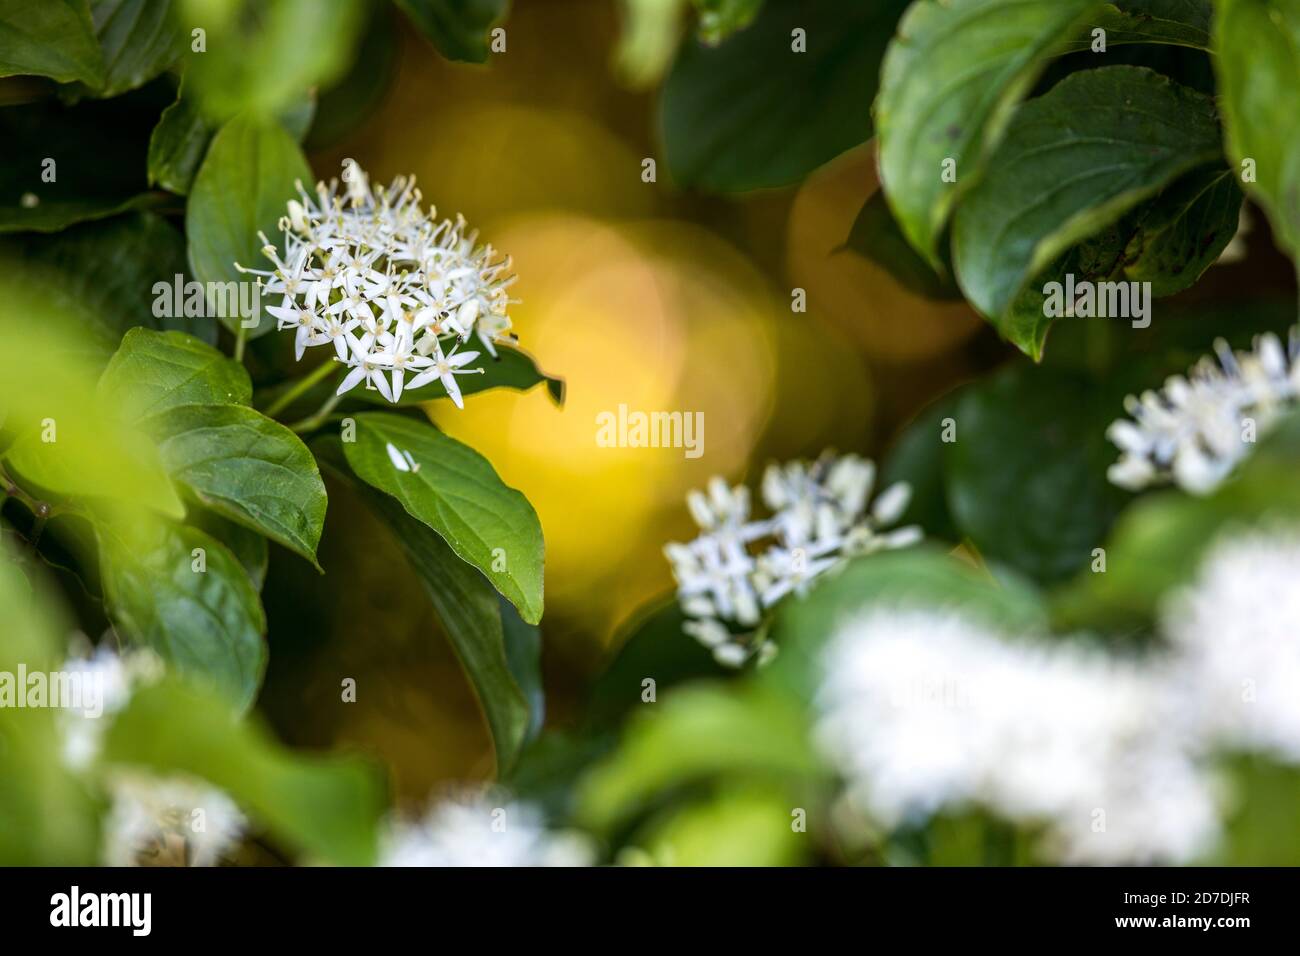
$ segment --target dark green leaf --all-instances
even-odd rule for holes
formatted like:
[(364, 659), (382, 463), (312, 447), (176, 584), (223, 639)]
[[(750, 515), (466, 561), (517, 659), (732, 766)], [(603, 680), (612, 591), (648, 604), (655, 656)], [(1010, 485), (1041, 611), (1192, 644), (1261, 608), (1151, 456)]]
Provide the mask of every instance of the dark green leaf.
[[(149, 183), (182, 195), (187, 194), (218, 126), (202, 113), (182, 85), (175, 102), (165, 109), (149, 140), (148, 173)], [(295, 141), (302, 142), (312, 124), (316, 111), (315, 94), (309, 93), (295, 102), (291, 102), (279, 115), (278, 122)]]
[(137, 327), (127, 332), (99, 382), (99, 392), (131, 422), (182, 405), (248, 404), (251, 400), (251, 383), (244, 367), (203, 342), (179, 332), (159, 332)]
[(394, 414), (364, 413), (356, 416), (356, 441), (344, 443), (344, 452), (353, 471), (369, 484), (395, 497), (410, 515), (440, 534), (460, 558), (479, 569), (531, 624), (540, 621), (543, 605), (543, 537), (537, 516), (525, 497), (502, 482), (488, 461), (472, 449), (439, 432), (433, 425)]
[(82, 81), (93, 87), (99, 85), (103, 77), (104, 66), (86, 0), (43, 0), (35, 4), (26, 0), (0, 0), (0, 77), (14, 75), (42, 75), (60, 82)]
[[(243, 117), (228, 122), (216, 135), (193, 184), (187, 206), (186, 227), (192, 271), (198, 282), (225, 283), (246, 281), (234, 264), (255, 268), (266, 266), (259, 231), (270, 237), (278, 234), (277, 222), (286, 214), (286, 203), (296, 195), (295, 182), (308, 182), (312, 176), (301, 151), (292, 138), (274, 121), (259, 123)], [(273, 330), (274, 323), (259, 315), (257, 324), (246, 332), (251, 338)], [(241, 325), (239, 314), (219, 316), (222, 322), (234, 332)]]
[(183, 48), (180, 34), (173, 20), (170, 0), (92, 0), (91, 13), (103, 57), (105, 71), (103, 81), (95, 91), (98, 96), (110, 97), (137, 88), (160, 74), (176, 60)]
[(510, 0), (394, 0), (444, 57), (453, 60), (481, 63), (486, 60), (489, 52), (488, 29), (503, 18)]
[(84, 100), (71, 107), (52, 99), (0, 110), (0, 143), (4, 144), (4, 163), (0, 165), (0, 232), (30, 231), (53, 232), (80, 221), (104, 218), (131, 209), (156, 205), (161, 197), (142, 195), (146, 189), (145, 165), (147, 136), (164, 106), (154, 86), (109, 100)]
[(1106, 481), (1106, 468), (1114, 459), (1114, 450), (1103, 434), (1122, 409), (1123, 390), (1059, 370), (1017, 365), (989, 380), (967, 388), (955, 410), (956, 442), (945, 446), (948, 501), (959, 532), (970, 538), (981, 553), (1039, 581), (1056, 581), (1079, 570), (1089, 562), (1093, 548), (1099, 547), (1127, 495)]
[(959, 538), (948, 503), (945, 479), (945, 431), (951, 426), (951, 434), (955, 437), (956, 421), (954, 417), (962, 392), (954, 391), (931, 403), (909, 423), (895, 442), (883, 462), (879, 478), (879, 487), (884, 488), (898, 481), (906, 481), (912, 490), (907, 509), (898, 522), (904, 525), (915, 524), (922, 528), (927, 537), (951, 541)]
[(877, 190), (864, 205), (857, 216), (845, 245), (845, 250), (860, 255), (882, 267), (903, 286), (927, 298), (939, 300), (961, 299), (961, 295), (947, 270), (940, 274), (921, 256), (909, 244), (889, 209), (883, 191)]
[[(661, 108), (667, 164), (675, 180), (684, 185), (716, 191), (741, 191), (792, 184), (821, 164), (872, 136), (871, 104), (884, 51), (906, 0), (884, 0), (861, 4), (830, 0), (810, 0), (801, 4), (767, 3), (752, 24), (716, 47), (692, 38), (684, 43), (663, 90)], [(806, 52), (794, 52), (793, 30), (805, 30)]]
[(360, 492), (365, 501), (394, 534), (420, 578), (481, 705), (492, 736), (497, 757), (499, 777), (513, 768), (525, 743), (539, 726), (543, 717), (538, 653), (540, 645), (536, 629), (519, 620), (512, 607), (503, 601), (483, 574), (457, 557), (443, 538), (407, 513), (394, 498), (355, 480), (337, 436), (322, 436), (312, 446), (334, 473)]
[(232, 520), (269, 537), (315, 564), (315, 555), (327, 507), (326, 493), (314, 458), (293, 431), (252, 409), (237, 405), (181, 405), (147, 418), (141, 425), (157, 440), (160, 456), (171, 477), (189, 488), (205, 505)]
[(654, 679), (656, 697), (681, 683), (702, 678), (721, 679), (728, 673), (715, 662), (711, 651), (681, 629), (685, 618), (674, 596), (640, 612), (615, 638), (616, 652), (611, 662), (592, 686), (588, 707), (588, 717), (602, 725), (610, 725), (643, 704), (644, 680)]
[(354, 757), (299, 756), (285, 749), (255, 720), (242, 719), (225, 702), (199, 690), (169, 681), (135, 691), (128, 706), (114, 719), (105, 742), (106, 757), (114, 763), (141, 766), (161, 774), (181, 773), (204, 779), (228, 794), (279, 842), (308, 855), (307, 863), (318, 860), (345, 866), (367, 866), (375, 863), (378, 829), (386, 804), (382, 783), (375, 769)]
[(1254, 181), (1243, 180), (1249, 193), (1265, 208), (1279, 242), (1300, 260), (1300, 115), (1295, 100), (1300, 82), (1300, 9), (1295, 3), (1272, 0), (1224, 0), (1219, 4), (1215, 27), (1218, 75), (1224, 112), (1228, 148), (1240, 174), (1248, 160)]
[(1219, 132), (1213, 100), (1149, 70), (1116, 65), (1069, 75), (1048, 93), (1020, 107), (990, 161), (984, 178), (970, 190), (956, 215), (953, 232), (954, 265), (958, 281), (967, 298), (1025, 353), (1038, 357), (1050, 316), (1028, 332), (1017, 324), (1010, 327), (1002, 321), (1026, 285), (1080, 241), (1099, 232), (1188, 171), (1220, 155)]
[(99, 526), (101, 572), (108, 609), (121, 635), (132, 643), (153, 649), (166, 663), (188, 678), (214, 687), (243, 710), (252, 703), (266, 668), (265, 620), (258, 596), (241, 564), (224, 546), (197, 528), (160, 522), (126, 528)]
[(264, 584), (269, 564), (269, 550), (267, 540), (263, 535), (227, 519), (207, 508), (195, 506), (188, 510), (187, 523), (201, 530), (226, 546), (245, 569), (254, 588), (260, 592)]
[(1107, 4), (1085, 24), (1081, 36), (1067, 47), (1072, 50), (1090, 50), (1094, 42), (1093, 29), (1104, 29), (1107, 48), (1123, 44), (1150, 43), (1168, 44), (1204, 50), (1210, 47), (1211, 0), (1117, 0)]
[(189, 191), (213, 134), (213, 127), (189, 97), (184, 96), (183, 87), (175, 102), (164, 110), (150, 137), (147, 162), (149, 183), (183, 196)]
[[(919, 0), (909, 8), (884, 59), (874, 114), (878, 134), (881, 182), (902, 231), (936, 269), (940, 268), (940, 239), (958, 196), (978, 180), (989, 150), (997, 143), (1014, 106), (1030, 88), (1047, 58), (1078, 32), (1102, 5), (1088, 0)], [(954, 162), (955, 181), (944, 181), (944, 163)]]
[[(114, 344), (133, 327), (172, 329), (190, 334), (209, 344), (216, 343), (217, 322), (203, 315), (187, 315), (185, 285), (188, 281), (184, 236), (157, 214), (144, 212), (115, 216), (107, 220), (79, 224), (52, 235), (24, 236), (20, 248), (29, 262), (52, 269), (51, 281), (57, 281), (67, 294), (76, 296), (104, 327)], [(181, 283), (179, 294), (164, 295), (164, 287), (176, 293), (177, 276)]]
[(1239, 227), (1242, 194), (1231, 171), (1216, 164), (1184, 176), (1151, 202), (1138, 209), (1135, 216), (1135, 233), (1125, 252), (1124, 276), (1128, 281), (1150, 281), (1153, 296), (1168, 296), (1191, 286), (1218, 258)]

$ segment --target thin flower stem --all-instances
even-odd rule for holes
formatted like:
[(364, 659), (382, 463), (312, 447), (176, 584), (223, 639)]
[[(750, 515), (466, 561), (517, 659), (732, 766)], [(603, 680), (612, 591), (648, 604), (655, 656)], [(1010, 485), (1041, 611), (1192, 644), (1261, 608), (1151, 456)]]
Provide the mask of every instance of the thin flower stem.
[(266, 408), (263, 413), (270, 417), (274, 417), (288, 407), (298, 398), (307, 392), (321, 381), (338, 370), (337, 364), (329, 359), (296, 382)]
[(245, 347), (247, 335), (247, 330), (241, 321), (236, 337), (233, 355), (234, 361), (242, 363)]
[(293, 431), (300, 434), (306, 433), (314, 430), (324, 423), (342, 399), (342, 395), (336, 394), (330, 396), (314, 414), (298, 422), (287, 426)]

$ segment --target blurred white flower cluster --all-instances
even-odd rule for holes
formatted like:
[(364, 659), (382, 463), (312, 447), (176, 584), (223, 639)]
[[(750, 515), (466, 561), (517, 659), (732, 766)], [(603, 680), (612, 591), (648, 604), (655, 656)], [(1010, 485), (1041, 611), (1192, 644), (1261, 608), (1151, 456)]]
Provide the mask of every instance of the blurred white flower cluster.
[(241, 841), (247, 821), (232, 800), (218, 789), (185, 777), (164, 777), (122, 772), (114, 774), (111, 786), (113, 801), (104, 829), (104, 866), (214, 866)]
[(688, 620), (683, 629), (709, 648), (720, 664), (738, 667), (756, 655), (760, 661), (770, 658), (776, 647), (754, 633), (765, 611), (791, 592), (802, 593), (812, 580), (852, 556), (914, 544), (921, 539), (921, 529), (911, 526), (887, 532), (880, 530), (897, 522), (906, 509), (911, 492), (905, 482), (895, 483), (879, 495), (867, 510), (875, 478), (875, 464), (858, 456), (825, 454), (814, 463), (798, 461), (768, 467), (761, 482), (762, 497), (773, 516), (759, 520), (751, 519), (750, 493), (744, 486), (729, 487), (721, 477), (711, 479), (706, 493), (692, 490), (687, 499), (689, 511), (702, 532), (690, 543), (667, 543), (665, 551), (678, 585), (677, 596)]
[(1176, 651), (1176, 678), (1188, 707), (1184, 719), (1194, 723), (1199, 735), (1221, 747), (1267, 752), (1278, 759), (1300, 765), (1300, 586), (1300, 530), (1249, 533), (1225, 540), (1211, 551), (1194, 583), (1172, 599), (1165, 609), (1166, 632)]
[(285, 245), (281, 253), (263, 234), (264, 253), (274, 265), (274, 270), (240, 269), (258, 275), (265, 294), (282, 297), (280, 304), (266, 307), (281, 330), (294, 329), (296, 354), (300, 361), (307, 347), (329, 345), (350, 369), (339, 388), (341, 394), (363, 383), (394, 403), (407, 391), (438, 380), (458, 407), (464, 407), (456, 376), (484, 371), (468, 367), (481, 353), (459, 350), (473, 334), (493, 357), (496, 342), (511, 340), (507, 290), (514, 280), (509, 259), (477, 241), (477, 232), (467, 232), (464, 218), (436, 220), (434, 208), (425, 213), (413, 178), (398, 177), (390, 186), (371, 188), (362, 170), (349, 160), (344, 167), (345, 193), (341, 195), (338, 180), (318, 184), (314, 198), (298, 183), (299, 199), (288, 202), (288, 215), (280, 220)]
[(398, 867), (574, 867), (591, 865), (595, 853), (586, 838), (574, 832), (548, 829), (540, 811), (532, 804), (505, 799), (497, 803), (488, 792), (454, 794), (433, 803), (423, 818), (414, 820), (398, 818), (391, 821), (381, 839), (380, 866)]
[(1129, 396), (1124, 404), (1131, 418), (1116, 420), (1106, 434), (1121, 451), (1121, 458), (1107, 470), (1112, 483), (1133, 490), (1171, 481), (1193, 494), (1206, 494), (1214, 490), (1247, 454), (1254, 440), (1300, 397), (1300, 329), (1293, 329), (1285, 350), (1277, 336), (1270, 333), (1257, 338), (1251, 351), (1234, 353), (1222, 339), (1215, 342), (1216, 360), (1206, 355), (1187, 376), (1171, 376), (1159, 391), (1148, 390), (1139, 397)]
[[(208, 784), (182, 776), (160, 777), (106, 768), (106, 786), (112, 801), (104, 828), (102, 862), (108, 866), (156, 865), (212, 866), (240, 843), (247, 821), (227, 795)], [(70, 658), (61, 668), (67, 675), (77, 675), (82, 687), (93, 684), (102, 696), (102, 713), (66, 708), (59, 714), (64, 762), (72, 769), (84, 773), (100, 759), (104, 734), (115, 715), (127, 705), (135, 688), (157, 679), (163, 672), (162, 662), (149, 651), (128, 651), (120, 655), (104, 644), (92, 654)]]
[(1145, 660), (1108, 653), (1074, 639), (1051, 642), (1012, 639), (953, 611), (879, 607), (843, 624), (824, 650), (816, 740), (847, 781), (849, 800), (884, 826), (921, 821), (941, 809), (983, 808), (1005, 819), (1043, 827), (1044, 853), (1062, 862), (1096, 864), (1188, 862), (1210, 852), (1219, 834), (1219, 808), (1211, 758), (1225, 749), (1260, 750), (1300, 764), (1300, 593), (1291, 585), (1300, 573), (1300, 534), (1259, 534), (1222, 543), (1211, 551), (1198, 581), (1171, 601), (1161, 618), (1169, 649)]

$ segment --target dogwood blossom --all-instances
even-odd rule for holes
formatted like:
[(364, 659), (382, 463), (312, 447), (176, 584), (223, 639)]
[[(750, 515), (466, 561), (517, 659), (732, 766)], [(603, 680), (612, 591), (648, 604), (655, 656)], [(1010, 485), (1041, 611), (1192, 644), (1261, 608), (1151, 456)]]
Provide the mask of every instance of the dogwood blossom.
[(1177, 654), (1179, 683), (1185, 690), (1187, 720), (1195, 722), (1204, 736), (1223, 747), (1264, 751), (1292, 763), (1300, 763), (1300, 597), (1300, 530), (1262, 530), (1232, 537), (1214, 545), (1202, 565), (1197, 580), (1169, 599), (1162, 616), (1162, 628)]
[(110, 784), (113, 800), (104, 828), (104, 866), (213, 866), (240, 843), (247, 821), (230, 798), (216, 788), (185, 777), (173, 776), (165, 778), (133, 773), (115, 773)]
[(464, 407), (457, 376), (482, 373), (484, 369), (468, 367), (481, 356), (478, 350), (459, 350), (473, 334), (493, 358), (498, 343), (512, 341), (508, 289), (514, 281), (510, 262), (489, 245), (480, 244), (462, 217), (438, 220), (434, 208), (425, 213), (413, 178), (399, 177), (388, 187), (371, 187), (363, 171), (349, 161), (344, 170), (345, 189), (341, 195), (338, 180), (318, 184), (313, 196), (298, 183), (299, 199), (288, 202), (288, 214), (280, 220), (283, 242), (279, 248), (260, 233), (272, 270), (239, 269), (257, 275), (264, 294), (281, 299), (266, 309), (282, 331), (294, 330), (296, 356), (300, 361), (309, 347), (331, 346), (337, 360), (350, 368), (338, 390), (340, 395), (360, 385), (376, 390), (389, 402), (398, 402), (404, 392), (439, 380), (456, 406)]
[(816, 731), (817, 743), (846, 779), (850, 801), (885, 826), (922, 821), (939, 810), (981, 807), (1006, 819), (1043, 827), (1043, 852), (1063, 862), (1100, 864), (1189, 861), (1210, 849), (1217, 835), (1217, 814), (1210, 779), (1197, 764), (1190, 741), (1168, 717), (1172, 705), (1161, 670), (1076, 643), (1013, 641), (951, 611), (879, 607), (845, 623), (828, 643), (823, 656)]
[(729, 486), (720, 476), (710, 480), (706, 492), (692, 491), (687, 496), (688, 509), (702, 532), (689, 543), (668, 543), (664, 549), (677, 583), (678, 600), (688, 619), (682, 628), (711, 650), (717, 662), (736, 668), (758, 655), (759, 662), (769, 659), (777, 650), (754, 633), (765, 612), (790, 593), (803, 593), (816, 577), (842, 564), (847, 557), (914, 544), (922, 535), (915, 526), (882, 533), (880, 529), (898, 521), (906, 509), (911, 489), (900, 481), (880, 494), (868, 513), (867, 505), (875, 478), (874, 463), (853, 455), (839, 457), (829, 454), (812, 463), (797, 461), (768, 467), (760, 484), (764, 501), (773, 514), (769, 519), (752, 519), (749, 489)]
[(593, 859), (592, 847), (578, 834), (548, 828), (540, 811), (533, 804), (505, 799), (497, 802), (486, 792), (453, 795), (434, 802), (424, 817), (419, 819), (397, 818), (391, 821), (381, 839), (380, 865), (394, 867), (488, 866), (493, 867), (562, 867), (590, 865)]
[(1222, 339), (1215, 343), (1216, 360), (1206, 356), (1186, 376), (1171, 376), (1159, 391), (1149, 390), (1138, 397), (1129, 396), (1124, 405), (1132, 419), (1119, 419), (1108, 428), (1107, 437), (1122, 450), (1120, 459), (1107, 470), (1111, 482), (1136, 491), (1154, 484), (1172, 482), (1197, 495), (1212, 492), (1248, 453), (1257, 436), (1269, 427), (1284, 410), (1295, 405), (1300, 392), (1300, 329), (1293, 329), (1286, 349), (1274, 334), (1258, 336), (1251, 351), (1234, 353)]

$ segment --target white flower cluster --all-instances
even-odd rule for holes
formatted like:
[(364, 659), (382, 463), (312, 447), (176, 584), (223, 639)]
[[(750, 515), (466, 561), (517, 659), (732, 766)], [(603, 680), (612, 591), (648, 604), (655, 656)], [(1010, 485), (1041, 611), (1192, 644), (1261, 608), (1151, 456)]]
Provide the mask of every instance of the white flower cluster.
[[(109, 768), (104, 776), (112, 802), (103, 832), (103, 864), (109, 866), (153, 865), (212, 866), (240, 842), (247, 822), (230, 798), (213, 786), (181, 776), (157, 777)], [(78, 676), (81, 687), (96, 687), (103, 705), (94, 711), (65, 708), (59, 716), (64, 762), (74, 770), (85, 771), (98, 761), (107, 724), (128, 704), (134, 688), (154, 680), (163, 673), (161, 661), (149, 651), (128, 651), (120, 656), (104, 644), (90, 656), (69, 658), (62, 672)]]
[(1223, 747), (1265, 751), (1300, 764), (1300, 607), (1300, 595), (1292, 585), (1300, 571), (1300, 533), (1230, 540), (1212, 550), (1199, 581), (1172, 601), (1161, 622), (1171, 650), (1146, 661), (1117, 656), (1077, 642), (1015, 641), (950, 611), (881, 607), (845, 623), (825, 649), (816, 740), (847, 780), (849, 800), (885, 826), (922, 820), (942, 808), (983, 807), (1007, 819), (1044, 826), (1045, 852), (1063, 862), (1096, 864), (1188, 862), (1211, 851), (1220, 831), (1217, 787), (1208, 759)]
[(1207, 355), (1186, 376), (1171, 376), (1160, 391), (1148, 390), (1139, 397), (1129, 396), (1124, 405), (1132, 418), (1114, 421), (1106, 434), (1121, 450), (1121, 458), (1107, 470), (1111, 483), (1133, 490), (1171, 481), (1195, 495), (1212, 492), (1247, 454), (1255, 439), (1300, 397), (1300, 330), (1292, 330), (1286, 349), (1275, 334), (1258, 336), (1251, 351), (1234, 353), (1222, 339), (1215, 342), (1216, 361)]
[(573, 832), (548, 829), (540, 811), (531, 804), (510, 800), (494, 801), (488, 793), (463, 793), (435, 802), (421, 820), (394, 819), (381, 839), (380, 866), (396, 867), (574, 867), (591, 865), (594, 857), (592, 847), (584, 837)]
[(883, 533), (879, 530), (895, 523), (906, 510), (911, 490), (903, 481), (889, 487), (867, 508), (875, 478), (875, 464), (858, 456), (825, 454), (814, 464), (801, 461), (769, 466), (762, 479), (762, 496), (773, 516), (751, 521), (749, 490), (741, 485), (731, 489), (721, 477), (711, 479), (706, 493), (692, 490), (687, 499), (689, 510), (702, 533), (686, 544), (670, 543), (664, 548), (678, 586), (678, 600), (689, 619), (683, 628), (712, 651), (719, 663), (737, 668), (751, 658), (769, 659), (776, 646), (758, 639), (753, 631), (761, 622), (764, 609), (770, 608), (791, 592), (802, 593), (812, 580), (849, 557), (917, 543), (922, 534), (914, 525)]
[(104, 829), (104, 866), (214, 866), (241, 841), (247, 821), (232, 800), (217, 788), (189, 778), (174, 776), (165, 778), (133, 773), (116, 773), (111, 782), (113, 801)]
[(1177, 679), (1186, 690), (1187, 720), (1195, 722), (1199, 734), (1223, 747), (1267, 752), (1284, 761), (1300, 764), (1300, 586), (1300, 530), (1250, 533), (1226, 540), (1211, 550), (1195, 583), (1173, 598), (1164, 609), (1165, 629), (1176, 651)]
[(280, 223), (285, 243), (281, 252), (260, 233), (274, 270), (239, 269), (257, 274), (266, 294), (284, 297), (280, 304), (266, 307), (281, 330), (294, 329), (296, 354), (300, 361), (307, 347), (333, 345), (338, 360), (351, 368), (339, 388), (339, 395), (361, 384), (377, 390), (389, 402), (398, 402), (403, 392), (439, 380), (458, 407), (464, 407), (456, 376), (484, 371), (468, 367), (481, 353), (458, 350), (473, 335), (495, 357), (495, 342), (511, 340), (507, 290), (514, 280), (509, 258), (501, 258), (491, 245), (480, 245), (463, 218), (436, 220), (434, 208), (425, 213), (413, 178), (398, 177), (389, 187), (371, 187), (359, 166), (345, 162), (346, 195), (340, 195), (338, 180), (318, 184), (314, 198), (298, 183), (301, 201), (291, 200)]

